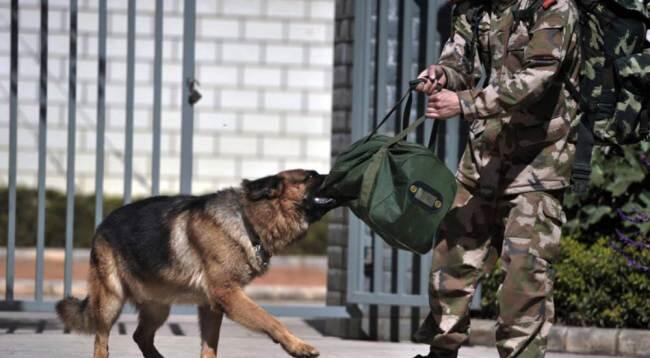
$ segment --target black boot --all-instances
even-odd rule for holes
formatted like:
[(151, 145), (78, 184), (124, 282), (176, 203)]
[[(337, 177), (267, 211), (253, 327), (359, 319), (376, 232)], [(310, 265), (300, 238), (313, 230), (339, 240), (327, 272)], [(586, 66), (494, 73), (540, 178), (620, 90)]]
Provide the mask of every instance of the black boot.
[(434, 352), (431, 352), (427, 355), (418, 355), (413, 358), (457, 358), (458, 352), (451, 352), (444, 354), (438, 354)]

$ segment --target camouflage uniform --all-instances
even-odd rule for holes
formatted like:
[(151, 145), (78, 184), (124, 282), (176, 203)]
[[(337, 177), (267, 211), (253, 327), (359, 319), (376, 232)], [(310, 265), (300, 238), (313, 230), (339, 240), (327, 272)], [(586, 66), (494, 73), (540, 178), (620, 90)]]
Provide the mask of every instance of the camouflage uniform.
[[(489, 8), (479, 13), (477, 43), (473, 43), (472, 18), (477, 1), (460, 1), (454, 11), (453, 32), (443, 51), (440, 61), (447, 78), (446, 87), (459, 95), (463, 118), (471, 123), (470, 141), (463, 155), (457, 175), (459, 188), (454, 207), (443, 224), (435, 247), (430, 288), (431, 312), (415, 337), (417, 341), (429, 343), (434, 357), (454, 357), (460, 345), (468, 339), (469, 320), (468, 307), (478, 281), (483, 273), (493, 268), (499, 252), (507, 274), (500, 290), (500, 314), (497, 332), (497, 346), (502, 357), (540, 357), (544, 355), (547, 335), (554, 317), (552, 294), (551, 265), (559, 249), (561, 226), (565, 220), (561, 204), (562, 191), (569, 183), (572, 159), (575, 147), (569, 137), (578, 107), (559, 77), (563, 74), (576, 84), (579, 67), (577, 35), (578, 10), (572, 0), (558, 0), (556, 4), (535, 13), (531, 23), (514, 21), (513, 10), (527, 9), (532, 1), (524, 0), (481, 2)], [(489, 74), (487, 81), (478, 87), (481, 64)]]
[[(590, 99), (592, 103), (597, 102), (604, 104), (603, 109), (594, 112), (596, 123), (594, 131), (598, 142), (624, 144), (639, 137), (638, 129), (626, 124), (633, 123), (643, 108), (647, 109), (650, 93), (650, 39), (646, 39), (646, 32), (650, 23), (650, 1), (628, 0), (611, 0), (632, 14), (637, 14), (627, 22), (624, 18), (609, 19), (617, 14), (607, 9), (612, 7), (612, 3), (593, 0), (578, 0), (579, 4), (585, 9), (583, 34), (585, 46), (583, 56), (585, 63), (581, 85), (583, 97)], [(637, 20), (646, 18), (646, 25)], [(607, 58), (611, 58), (613, 63), (609, 64)], [(611, 83), (608, 87), (607, 78)], [(614, 117), (616, 121), (609, 120)]]

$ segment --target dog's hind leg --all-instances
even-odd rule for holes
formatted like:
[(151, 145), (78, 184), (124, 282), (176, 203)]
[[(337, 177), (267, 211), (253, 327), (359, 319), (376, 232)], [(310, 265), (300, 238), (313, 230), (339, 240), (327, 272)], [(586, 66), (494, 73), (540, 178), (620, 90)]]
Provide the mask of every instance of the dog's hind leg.
[(211, 307), (208, 305), (202, 305), (198, 307), (200, 331), (201, 335), (201, 358), (216, 358), (220, 331), (223, 315), (223, 311), (217, 307)]
[(154, 346), (154, 339), (155, 333), (167, 319), (170, 311), (170, 306), (168, 305), (150, 302), (137, 305), (139, 312), (138, 318), (139, 322), (137, 327), (133, 335), (133, 339), (137, 344), (145, 358), (162, 358), (162, 356)]
[(96, 331), (95, 333), (94, 358), (104, 358), (108, 357), (108, 342), (110, 331), (114, 323), (117, 319), (122, 309), (124, 303), (124, 299), (109, 290), (100, 283), (99, 284), (100, 288), (93, 290), (89, 297), (90, 301), (90, 308), (93, 312)]
[(91, 252), (91, 267), (88, 281), (89, 297), (88, 295), (90, 314), (92, 315), (96, 334), (95, 338), (94, 353), (94, 358), (104, 358), (108, 357), (108, 341), (111, 328), (119, 316), (125, 301), (124, 292), (121, 279), (118, 274), (118, 266), (113, 254), (112, 249), (103, 241), (101, 237), (96, 237), (93, 248)]
[(300, 339), (294, 335), (278, 320), (250, 299), (241, 288), (233, 288), (229, 289), (217, 289), (213, 291), (216, 300), (223, 308), (227, 316), (238, 323), (252, 330), (265, 333), (276, 342), (280, 343), (285, 350), (294, 357), (307, 358), (317, 357), (319, 353), (315, 348)]

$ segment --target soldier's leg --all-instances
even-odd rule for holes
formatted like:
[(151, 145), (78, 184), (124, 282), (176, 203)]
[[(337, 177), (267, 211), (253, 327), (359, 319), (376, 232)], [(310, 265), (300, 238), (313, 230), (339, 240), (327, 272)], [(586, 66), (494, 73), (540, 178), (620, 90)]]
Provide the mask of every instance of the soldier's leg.
[(522, 358), (543, 357), (546, 350), (547, 336), (554, 319), (554, 308), (552, 294), (553, 284), (551, 266), (558, 253), (561, 234), (561, 227), (565, 220), (559, 193), (531, 192), (515, 196), (510, 202), (511, 208), (507, 219), (502, 254), (502, 263), (507, 275), (499, 291), (500, 313), (496, 335), (497, 347), (501, 357), (517, 357)]
[(477, 283), (484, 269), (491, 256), (495, 261), (497, 256), (491, 246), (491, 238), (499, 231), (496, 224), (494, 203), (473, 195), (460, 184), (459, 190), (454, 203), (454, 207), (447, 216), (441, 228), (438, 239), (433, 251), (433, 263), (431, 271), (429, 292), (431, 312), (413, 338), (417, 341), (430, 344), (433, 357), (456, 357), (459, 347), (468, 339), (469, 321), (469, 306)]

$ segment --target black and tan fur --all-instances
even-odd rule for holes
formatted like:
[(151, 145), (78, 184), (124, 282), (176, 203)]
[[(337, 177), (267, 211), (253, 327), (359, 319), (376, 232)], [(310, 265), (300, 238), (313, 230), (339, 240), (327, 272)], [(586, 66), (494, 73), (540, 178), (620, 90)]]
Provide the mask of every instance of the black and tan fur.
[[(108, 335), (125, 302), (130, 301), (139, 311), (139, 323), (133, 337), (145, 357), (162, 357), (153, 344), (155, 332), (168, 318), (171, 303), (198, 304), (199, 320), (202, 344), (201, 357), (216, 357), (220, 326), (224, 313), (231, 319), (252, 330), (265, 333), (294, 357), (317, 357), (318, 351), (292, 334), (284, 325), (252, 301), (243, 291), (243, 287), (265, 272), (269, 257), (296, 240), (304, 236), (310, 222), (318, 219), (333, 206), (315, 199), (316, 192), (324, 177), (312, 171), (293, 170), (253, 181), (244, 181), (241, 188), (224, 190), (207, 196), (187, 196), (155, 197), (127, 205), (111, 213), (97, 229), (91, 250), (87, 297), (82, 300), (70, 297), (57, 303), (57, 313), (68, 329), (95, 335), (94, 357), (108, 357)], [(262, 245), (264, 256), (255, 250), (255, 238)]]

